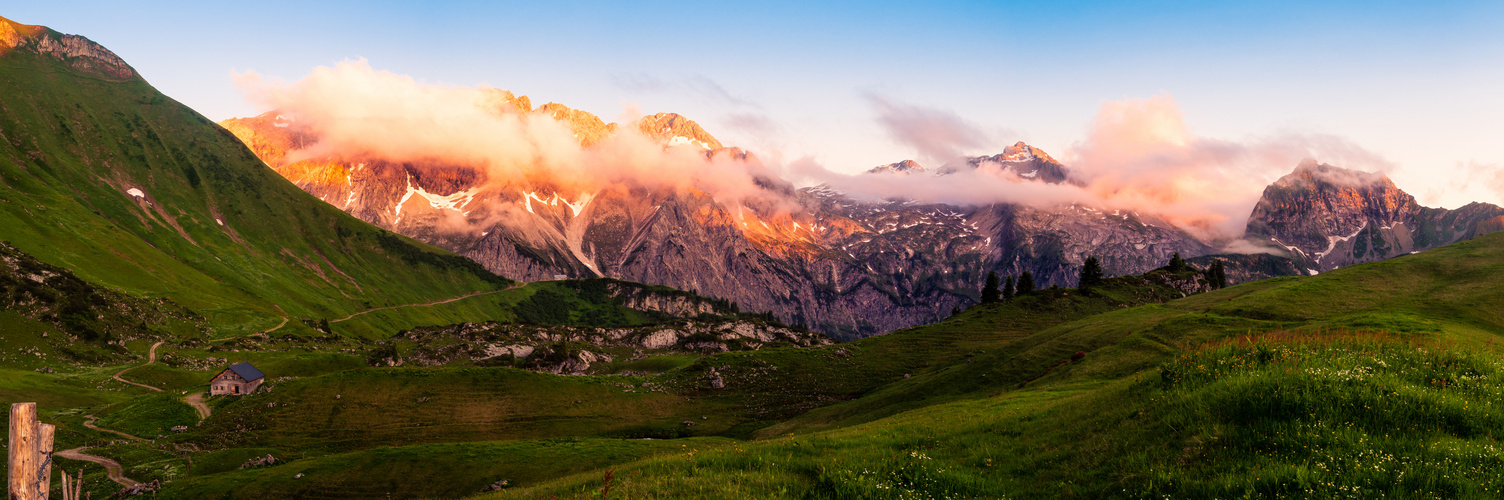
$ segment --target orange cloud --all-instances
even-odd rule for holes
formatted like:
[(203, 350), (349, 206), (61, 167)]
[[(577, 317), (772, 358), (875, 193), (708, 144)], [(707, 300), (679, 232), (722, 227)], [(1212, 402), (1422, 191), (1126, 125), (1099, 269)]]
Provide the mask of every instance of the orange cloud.
[[(482, 172), (487, 188), (517, 187), (526, 190), (539, 183), (574, 192), (588, 192), (623, 183), (645, 186), (703, 190), (731, 203), (760, 192), (753, 179), (763, 169), (754, 162), (736, 161), (723, 154), (707, 160), (704, 150), (691, 145), (669, 147), (643, 135), (633, 127), (625, 127), (589, 147), (583, 147), (567, 124), (542, 113), (522, 113), (507, 101), (511, 94), (496, 89), (424, 85), (407, 76), (372, 69), (364, 59), (315, 69), (308, 77), (294, 83), (268, 82), (253, 74), (239, 75), (237, 81), (251, 102), (294, 118), (296, 127), (315, 132), (318, 141), (289, 154), (288, 161), (328, 157), (353, 159), (368, 157), (397, 162), (418, 162), (438, 168), (468, 168)], [(635, 118), (639, 112), (625, 110)]]

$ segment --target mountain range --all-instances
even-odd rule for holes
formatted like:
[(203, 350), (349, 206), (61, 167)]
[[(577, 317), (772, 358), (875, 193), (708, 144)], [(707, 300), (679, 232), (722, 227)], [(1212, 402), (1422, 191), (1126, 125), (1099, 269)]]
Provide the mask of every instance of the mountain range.
[[(1073, 286), (1086, 257), (1097, 256), (1109, 275), (1137, 274), (1161, 266), (1172, 257), (1227, 256), (1216, 242), (1204, 241), (1154, 213), (1071, 204), (1043, 207), (1020, 203), (973, 205), (856, 199), (826, 185), (799, 188), (765, 171), (756, 180), (764, 205), (727, 203), (701, 191), (623, 184), (590, 191), (566, 189), (546, 178), (497, 187), (479, 167), (440, 161), (394, 161), (359, 153), (306, 157), (292, 154), (320, 142), (321, 131), (280, 110), (221, 122), (276, 171), (311, 194), (367, 222), (464, 255), (496, 273), (524, 281), (601, 276), (674, 287), (736, 302), (743, 310), (770, 311), (782, 320), (848, 340), (935, 321), (979, 301), (979, 288), (988, 272), (1016, 276), (1028, 271), (1041, 286)], [(1422, 208), (1385, 177), (1307, 161), (1268, 188), (1249, 218), (1247, 236), (1291, 263), (1240, 268), (1247, 258), (1228, 258), (1233, 280), (1261, 279), (1286, 273), (1310, 273), (1430, 248), (1476, 235), (1502, 212), (1496, 205), (1475, 204), (1455, 210)], [(1074, 183), (1069, 168), (1034, 146), (1019, 142), (992, 156), (964, 157), (930, 170), (911, 159), (874, 167), (866, 175), (947, 175), (991, 165), (1024, 181), (1048, 184)], [(725, 146), (693, 121), (676, 114), (662, 113), (639, 119), (632, 127), (666, 148), (687, 146), (701, 149), (707, 160), (757, 161), (745, 151)], [(529, 98), (494, 89), (501, 112), (553, 117), (572, 129), (581, 147), (589, 148), (622, 127), (555, 102), (531, 108)], [(456, 219), (464, 220), (464, 232), (450, 229)]]

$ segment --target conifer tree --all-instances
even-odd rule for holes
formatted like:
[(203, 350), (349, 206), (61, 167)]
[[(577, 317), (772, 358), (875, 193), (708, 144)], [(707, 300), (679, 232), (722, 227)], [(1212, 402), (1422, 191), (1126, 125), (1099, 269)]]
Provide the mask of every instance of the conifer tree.
[(1104, 275), (1099, 259), (1094, 256), (1089, 256), (1084, 263), (1081, 272), (1078, 288), (1084, 292), (1098, 286), (1102, 283)]
[(1175, 273), (1180, 273), (1188, 270), (1188, 265), (1178, 252), (1175, 252), (1172, 257), (1167, 267), (1170, 272)]
[(1011, 300), (1016, 295), (1015, 284), (1013, 276), (1009, 275), (1006, 279), (1003, 290), (1002, 291), (1004, 300)]
[(998, 302), (1000, 297), (999, 283), (995, 272), (989, 272), (985, 285), (981, 293), (981, 303), (991, 303)]
[(1021, 275), (1017, 283), (1016, 295), (1022, 295), (1030, 293), (1034, 291), (1036, 286), (1031, 271), (1024, 271)]
[(1211, 265), (1208, 273), (1208, 277), (1214, 289), (1218, 289), (1225, 288), (1228, 284), (1223, 261), (1220, 259), (1215, 259)]

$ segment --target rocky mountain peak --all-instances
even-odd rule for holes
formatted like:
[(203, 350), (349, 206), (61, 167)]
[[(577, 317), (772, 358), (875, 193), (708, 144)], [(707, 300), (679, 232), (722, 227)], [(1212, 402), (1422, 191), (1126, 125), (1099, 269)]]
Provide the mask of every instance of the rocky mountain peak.
[(1254, 213), (1258, 214), (1261, 208), (1268, 210), (1280, 208), (1266, 203), (1294, 208), (1354, 216), (1370, 216), (1388, 220), (1417, 207), (1415, 199), (1400, 189), (1384, 174), (1343, 168), (1317, 162), (1313, 160), (1304, 160), (1294, 170), (1266, 188), (1264, 196)]
[(516, 96), (511, 91), (498, 89), (485, 88), (488, 100), (498, 111), (507, 112), (513, 111), (521, 113), (528, 113), (533, 111), (530, 99), (526, 96)]
[(1480, 223), (1504, 211), (1494, 205), (1474, 204), (1454, 211), (1421, 207), (1412, 196), (1400, 189), (1385, 174), (1342, 168), (1306, 158), (1293, 171), (1268, 186), (1251, 214), (1246, 228), (1247, 236), (1264, 239), (1285, 249), (1312, 272), (1324, 271), (1351, 264), (1381, 259), (1451, 243), (1477, 234)]
[(1277, 181), (1275, 185), (1294, 186), (1299, 185), (1314, 189), (1373, 188), (1389, 191), (1399, 191), (1387, 176), (1379, 172), (1368, 172), (1344, 168), (1322, 163), (1312, 159), (1306, 159), (1301, 161), (1293, 171)]
[(19, 45), (24, 41), (34, 36), (37, 32), (46, 30), (46, 28), (41, 26), (20, 24), (0, 16), (0, 54)]
[(905, 175), (923, 173), (927, 170), (914, 160), (904, 160), (899, 162), (890, 164), (880, 165), (869, 170), (868, 173), (879, 174), (886, 173), (903, 174)]
[(671, 146), (683, 144), (694, 144), (708, 150), (718, 150), (724, 146), (696, 122), (676, 113), (658, 113), (654, 115), (644, 117), (638, 121), (639, 129), (643, 134), (666, 142)]
[(1068, 176), (1064, 166), (1042, 150), (1020, 141), (1004, 149), (1002, 153), (990, 156), (964, 157), (957, 161), (946, 164), (936, 171), (936, 175), (948, 175), (959, 171), (963, 168), (977, 169), (990, 164), (1004, 171), (1008, 171), (1024, 179), (1052, 183), (1064, 183)]
[(618, 128), (616, 123), (606, 123), (595, 115), (585, 111), (577, 110), (561, 104), (550, 102), (539, 107), (533, 111), (544, 113), (559, 121), (567, 123), (582, 146), (589, 146), (596, 143), (615, 132)]
[(22, 50), (52, 57), (76, 70), (93, 75), (119, 80), (126, 80), (136, 77), (137, 73), (117, 55), (100, 45), (82, 36), (62, 34), (42, 26), (25, 25), (0, 17), (0, 56), (15, 50)]
[(1014, 145), (1004, 148), (1001, 156), (1003, 161), (1016, 162), (1023, 162), (1037, 160), (1042, 162), (1057, 165), (1061, 164), (1042, 150), (1029, 145), (1019, 140)]

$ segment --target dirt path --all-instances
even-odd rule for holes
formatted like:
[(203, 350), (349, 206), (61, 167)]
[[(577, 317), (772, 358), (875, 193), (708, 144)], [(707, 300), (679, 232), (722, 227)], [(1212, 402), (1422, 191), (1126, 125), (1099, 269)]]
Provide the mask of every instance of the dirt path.
[(276, 326), (266, 330), (259, 332), (253, 335), (258, 335), (264, 337), (286, 325), (289, 319), (288, 317), (284, 316), (281, 322)]
[[(159, 392), (163, 392), (163, 390), (152, 386), (126, 380), (121, 377), (124, 373), (136, 367), (134, 366), (123, 369), (115, 374), (113, 377), (116, 380), (129, 384), (145, 388)], [(156, 349), (164, 343), (159, 341), (152, 345), (149, 351), (149, 358), (148, 362), (141, 366), (149, 365), (154, 363), (156, 356)]]
[(195, 409), (200, 420), (205, 420), (212, 414), (211, 409), (202, 400), (204, 393), (195, 393), (184, 398), (184, 401)]
[(477, 296), (499, 293), (505, 291), (516, 288), (516, 285), (505, 289), (477, 292), (444, 300), (425, 303), (390, 306), (375, 308), (360, 312), (354, 313), (343, 318), (328, 321), (332, 323), (344, 322), (357, 316), (373, 312), (408, 307), (429, 306), (449, 303)]
[(106, 468), (109, 479), (127, 488), (135, 486), (140, 483), (124, 476), (123, 471), (123, 467), (117, 462), (109, 458), (81, 453), (88, 447), (81, 447), (68, 450), (54, 452), (54, 455), (59, 457), (96, 463)]
[(277, 325), (268, 329), (247, 335), (249, 337), (259, 336), (264, 338), (269, 337), (269, 334), (281, 328), (287, 324), (289, 320), (289, 318), (279, 305), (273, 304), (273, 307), (277, 309), (282, 315), (282, 321)]
[(98, 418), (91, 415), (85, 415), (86, 419), (83, 425), (88, 428), (98, 431), (111, 433), (122, 436), (129, 439), (141, 441), (145, 439), (126, 433), (120, 431), (98, 427), (94, 422)]

